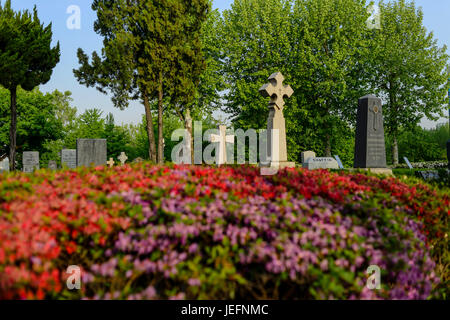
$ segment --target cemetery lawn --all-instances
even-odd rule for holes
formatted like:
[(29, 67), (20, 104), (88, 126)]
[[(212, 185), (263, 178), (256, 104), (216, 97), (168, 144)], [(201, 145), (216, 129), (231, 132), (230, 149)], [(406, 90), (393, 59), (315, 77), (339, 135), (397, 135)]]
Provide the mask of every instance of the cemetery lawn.
[[(101, 167), (59, 171), (39, 170), (34, 174), (14, 173), (0, 175), (0, 299), (251, 299), (415, 299), (448, 298), (449, 279), (448, 222), (450, 211), (450, 189), (439, 189), (415, 179), (382, 178), (358, 173), (332, 172), (322, 170), (286, 169), (273, 176), (261, 176), (257, 167), (157, 166), (145, 163), (109, 168)], [(371, 264), (381, 267), (381, 290), (371, 290), (366, 286), (367, 278), (366, 270)], [(66, 269), (72, 265), (80, 266), (82, 273), (80, 290), (68, 290)]]

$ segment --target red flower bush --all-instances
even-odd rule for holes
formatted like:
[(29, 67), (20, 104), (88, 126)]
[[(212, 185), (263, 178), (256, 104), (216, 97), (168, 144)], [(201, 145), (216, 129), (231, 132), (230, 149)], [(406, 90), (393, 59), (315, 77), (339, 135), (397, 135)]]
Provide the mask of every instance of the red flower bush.
[[(149, 299), (187, 298), (191, 299), (264, 298), (299, 299), (303, 298), (374, 299), (425, 299), (440, 293), (448, 280), (448, 222), (450, 207), (448, 192), (436, 190), (427, 185), (390, 178), (382, 179), (361, 174), (334, 173), (323, 170), (286, 169), (273, 176), (261, 176), (255, 167), (193, 167), (181, 166), (163, 167), (141, 164), (110, 169), (102, 167), (55, 172), (42, 170), (33, 175), (15, 174), (0, 176), (0, 299), (42, 299), (46, 298)], [(82, 270), (82, 290), (70, 291), (66, 285), (66, 268), (77, 264)], [(369, 265), (378, 265), (382, 270), (382, 290), (369, 290), (366, 286), (367, 277), (366, 270)]]

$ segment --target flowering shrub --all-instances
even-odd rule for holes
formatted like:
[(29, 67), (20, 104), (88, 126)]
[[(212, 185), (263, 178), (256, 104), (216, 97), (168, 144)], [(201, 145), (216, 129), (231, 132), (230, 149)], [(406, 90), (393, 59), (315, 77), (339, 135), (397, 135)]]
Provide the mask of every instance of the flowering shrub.
[[(42, 170), (32, 175), (18, 173), (0, 176), (0, 298), (52, 299), (273, 299), (426, 299), (448, 288), (448, 218), (450, 214), (449, 192), (436, 190), (424, 184), (409, 184), (393, 178), (382, 179), (361, 174), (333, 173), (323, 170), (286, 169), (273, 176), (260, 176), (256, 167), (234, 167), (154, 166), (144, 163), (110, 169), (102, 167), (53, 172)], [(82, 268), (82, 290), (69, 290), (66, 286), (66, 268), (76, 264)], [(371, 265), (378, 265), (382, 270), (380, 290), (368, 290), (366, 269)]]

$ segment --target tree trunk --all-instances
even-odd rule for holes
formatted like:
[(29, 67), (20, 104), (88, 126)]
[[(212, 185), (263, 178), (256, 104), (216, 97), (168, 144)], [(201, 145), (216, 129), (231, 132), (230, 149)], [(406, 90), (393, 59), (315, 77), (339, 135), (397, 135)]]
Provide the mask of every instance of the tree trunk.
[(326, 140), (325, 153), (325, 157), (331, 157), (331, 139), (330, 134), (327, 133), (326, 136)]
[(164, 144), (163, 133), (163, 81), (162, 72), (160, 72), (159, 75), (158, 97), (158, 162), (159, 164), (163, 164), (164, 160), (164, 149), (163, 142)]
[(10, 90), (11, 101), (10, 110), (11, 114), (10, 133), (10, 153), (9, 157), (10, 165), (10, 170), (15, 171), (16, 148), (16, 137), (17, 115), (16, 100), (17, 88), (15, 87), (11, 89)]
[(194, 162), (194, 157), (193, 138), (193, 130), (191, 113), (189, 108), (187, 108), (185, 114), (185, 128), (188, 132), (189, 138), (189, 146), (190, 150), (191, 162), (189, 163), (193, 164)]
[(153, 125), (152, 116), (149, 102), (148, 97), (145, 93), (144, 96), (144, 104), (146, 115), (146, 121), (147, 133), (149, 141), (149, 157), (152, 162), (156, 163), (157, 161), (156, 144)]
[(398, 143), (397, 136), (395, 135), (393, 136), (392, 151), (392, 161), (394, 166), (397, 166), (399, 163), (398, 147)]

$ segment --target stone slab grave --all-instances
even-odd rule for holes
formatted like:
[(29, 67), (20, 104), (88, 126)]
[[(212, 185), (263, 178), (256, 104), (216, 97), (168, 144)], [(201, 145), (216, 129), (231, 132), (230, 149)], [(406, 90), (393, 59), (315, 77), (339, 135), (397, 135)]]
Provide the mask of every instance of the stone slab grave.
[(57, 162), (53, 160), (50, 160), (48, 163), (48, 169), (52, 170), (56, 170), (58, 169)]
[(354, 157), (354, 168), (367, 170), (373, 173), (385, 174), (392, 175), (392, 170), (387, 168), (383, 118), (382, 111), (382, 104), (381, 99), (373, 95), (367, 95), (358, 100), (357, 118), (355, 144)]
[(61, 152), (61, 164), (63, 167), (65, 166), (70, 169), (75, 169), (77, 166), (77, 150), (75, 149), (63, 149)]
[(316, 157), (316, 153), (312, 151), (304, 151), (306, 152), (301, 152), (301, 160), (302, 164), (306, 164), (307, 160), (310, 158), (314, 158)]
[(267, 131), (268, 135), (267, 140), (267, 153), (270, 163), (266, 164), (261, 164), (261, 166), (278, 168), (295, 167), (295, 162), (288, 162), (285, 122), (283, 111), (285, 104), (284, 98), (290, 98), (294, 92), (292, 88), (287, 85), (283, 85), (284, 77), (280, 72), (276, 72), (269, 77), (269, 83), (262, 86), (259, 90), (260, 94), (264, 97), (270, 97), (269, 108), (269, 115), (267, 123)]
[(0, 162), (0, 173), (3, 172), (8, 172), (10, 171), (9, 164), (9, 158), (7, 157), (1, 161)]
[(29, 173), (33, 173), (35, 170), (39, 170), (40, 169), (39, 158), (39, 152), (35, 151), (25, 151), (27, 152), (23, 152), (23, 160), (22, 158), (23, 164), (23, 172)]
[(344, 166), (339, 156), (337, 155), (334, 156), (334, 157), (338, 164), (339, 168), (340, 169), (344, 169)]
[(404, 157), (404, 160), (407, 165), (409, 169), (413, 169), (413, 167), (407, 157)]
[(85, 166), (87, 167), (93, 165), (95, 166), (106, 165), (107, 159), (107, 139), (77, 139), (77, 167)]
[(235, 135), (227, 135), (226, 132), (227, 128), (223, 125), (220, 125), (218, 129), (219, 133), (218, 135), (216, 134), (211, 134), (210, 137), (210, 141), (213, 143), (218, 143), (218, 145), (216, 149), (216, 165), (221, 166), (219, 165), (227, 164), (228, 160), (227, 155), (227, 143), (230, 144), (234, 144)]
[(308, 170), (323, 169), (339, 169), (339, 167), (338, 163), (334, 158), (324, 157), (318, 157), (314, 158), (310, 157), (312, 158), (307, 159), (306, 163), (303, 164), (303, 168), (310, 169)]

